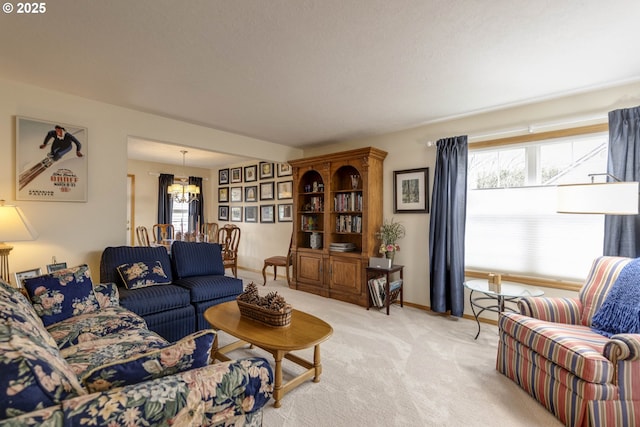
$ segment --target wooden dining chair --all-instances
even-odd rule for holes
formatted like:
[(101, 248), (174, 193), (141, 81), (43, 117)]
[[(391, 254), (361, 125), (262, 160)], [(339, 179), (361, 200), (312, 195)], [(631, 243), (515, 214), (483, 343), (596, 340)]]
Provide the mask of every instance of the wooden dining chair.
[(171, 224), (155, 224), (152, 229), (153, 233), (153, 243), (160, 243), (164, 241), (171, 240), (175, 240), (175, 235), (174, 226)]
[(263, 280), (264, 278), (263, 286), (266, 285), (266, 270), (268, 266), (273, 266), (274, 270), (274, 280), (276, 280), (277, 272), (277, 267), (286, 267), (286, 273), (287, 283), (290, 284), (290, 276), (289, 267), (293, 265), (292, 252), (292, 238), (291, 238), (287, 255), (285, 256), (273, 256), (268, 258), (264, 260), (264, 265), (262, 270)]
[(144, 226), (139, 226), (137, 227), (136, 228), (136, 236), (138, 244), (138, 246), (151, 246), (150, 242), (147, 228)]
[(221, 245), (223, 262), (225, 268), (231, 268), (234, 275), (237, 279), (237, 268), (238, 248), (240, 240), (241, 231), (240, 228), (232, 224), (228, 224), (218, 230), (218, 243)]
[(210, 243), (218, 243), (218, 238), (219, 226), (215, 221), (210, 223), (206, 223), (202, 224), (201, 229), (202, 236), (206, 236), (206, 240)]

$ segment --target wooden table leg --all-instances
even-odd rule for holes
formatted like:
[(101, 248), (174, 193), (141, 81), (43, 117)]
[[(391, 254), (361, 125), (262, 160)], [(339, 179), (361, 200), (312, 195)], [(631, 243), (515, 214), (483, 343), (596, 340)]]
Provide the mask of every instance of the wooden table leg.
[(275, 401), (274, 406), (275, 408), (279, 408), (281, 405), (280, 399), (281, 400), (283, 396), (282, 379), (282, 360), (284, 355), (284, 351), (278, 350), (274, 352), (275, 363), (275, 367), (274, 371), (275, 377), (275, 381), (273, 397)]
[(318, 344), (314, 346), (314, 362), (315, 376), (313, 380), (316, 383), (320, 381), (320, 376), (322, 372), (321, 358), (320, 353), (320, 345)]

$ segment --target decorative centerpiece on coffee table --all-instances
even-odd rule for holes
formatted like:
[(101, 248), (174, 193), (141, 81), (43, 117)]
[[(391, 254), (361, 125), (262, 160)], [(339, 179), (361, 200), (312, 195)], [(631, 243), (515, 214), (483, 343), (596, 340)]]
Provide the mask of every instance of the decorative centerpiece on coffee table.
[(292, 308), (281, 295), (276, 292), (271, 292), (263, 297), (259, 296), (257, 285), (252, 282), (246, 288), (244, 292), (237, 297), (237, 302), (241, 315), (272, 327), (285, 327), (289, 325), (291, 321), (291, 314)]

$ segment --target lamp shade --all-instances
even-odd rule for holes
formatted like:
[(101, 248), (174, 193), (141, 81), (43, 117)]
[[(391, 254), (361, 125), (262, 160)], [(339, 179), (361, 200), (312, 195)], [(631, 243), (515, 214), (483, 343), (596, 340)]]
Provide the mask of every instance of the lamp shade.
[(557, 186), (557, 213), (563, 213), (601, 214), (618, 215), (637, 215), (639, 212), (639, 182), (610, 182), (608, 183), (598, 183), (563, 185)]
[(33, 240), (37, 237), (37, 233), (31, 225), (20, 208), (13, 205), (5, 205), (3, 201), (0, 204), (0, 242), (8, 242)]

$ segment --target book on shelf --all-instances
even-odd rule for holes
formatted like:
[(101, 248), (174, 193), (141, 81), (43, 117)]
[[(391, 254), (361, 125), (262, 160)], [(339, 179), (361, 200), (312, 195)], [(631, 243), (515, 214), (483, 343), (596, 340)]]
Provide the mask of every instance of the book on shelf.
[(353, 211), (362, 211), (362, 207), (363, 201), (362, 194), (357, 192), (352, 192), (350, 193), (341, 193), (334, 196), (334, 211), (338, 212)]
[(345, 232), (362, 233), (362, 217), (359, 215), (340, 215), (336, 217), (336, 232)]

